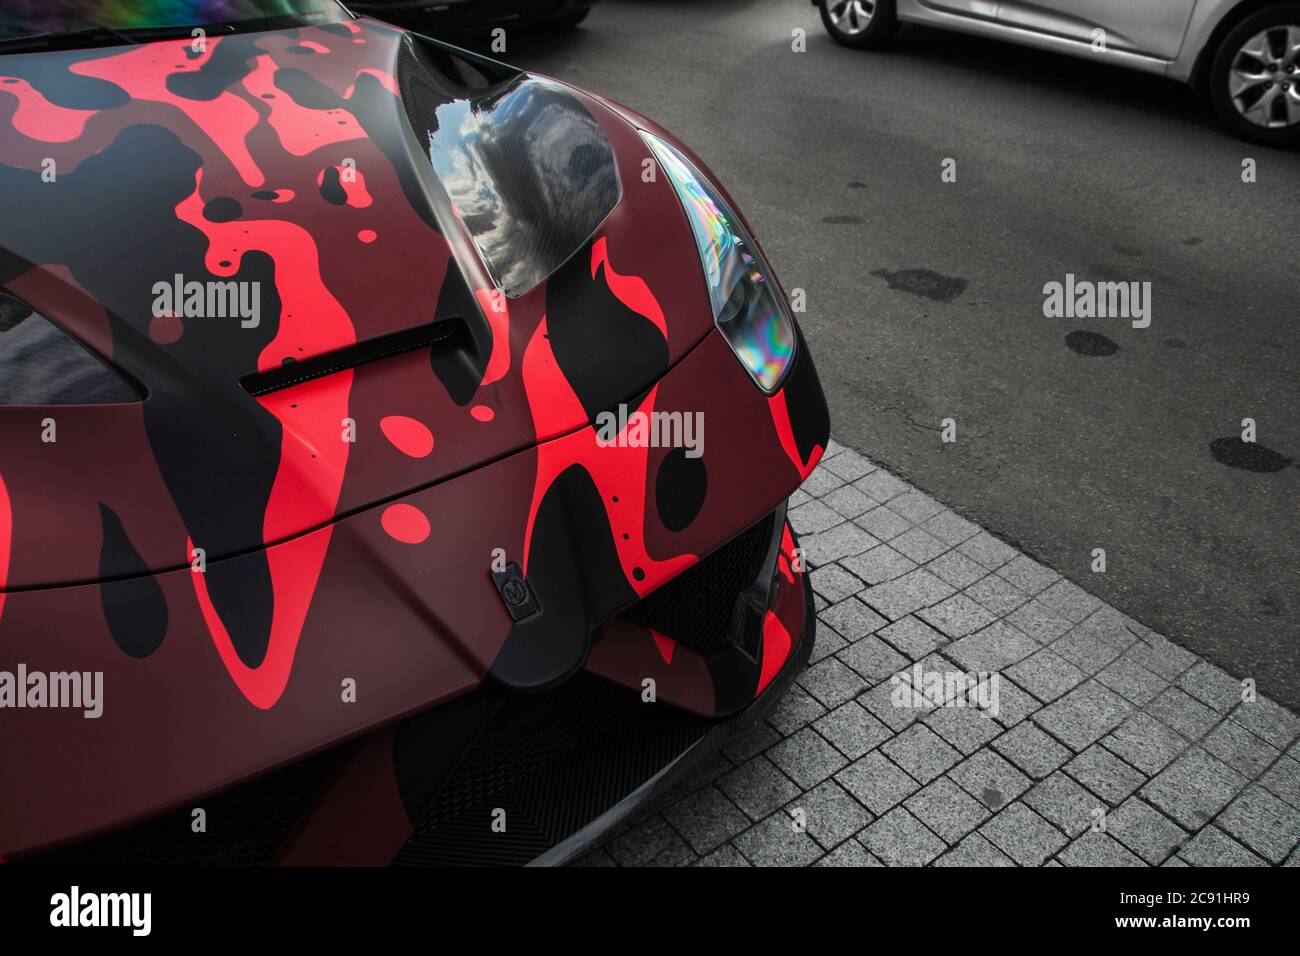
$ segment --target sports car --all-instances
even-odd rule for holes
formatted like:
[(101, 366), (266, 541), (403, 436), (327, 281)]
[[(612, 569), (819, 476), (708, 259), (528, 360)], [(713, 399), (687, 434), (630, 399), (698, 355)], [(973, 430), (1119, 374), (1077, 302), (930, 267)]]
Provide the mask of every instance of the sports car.
[(37, 863), (368, 865), (559, 863), (574, 856), (770, 708), (810, 655), (815, 619), (805, 560), (786, 517), (786, 501), (817, 464), (830, 435), (827, 404), (791, 306), (735, 203), (695, 153), (653, 122), (606, 98), (350, 13), (330, 0), (213, 0), (123, 5), (40, 0), (0, 12), (0, 785), (0, 858)]

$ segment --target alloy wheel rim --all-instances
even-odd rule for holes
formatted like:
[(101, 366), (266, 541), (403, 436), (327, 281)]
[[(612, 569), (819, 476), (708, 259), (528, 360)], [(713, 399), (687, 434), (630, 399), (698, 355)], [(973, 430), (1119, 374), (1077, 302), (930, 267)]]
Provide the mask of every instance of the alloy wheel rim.
[(841, 33), (850, 36), (858, 35), (866, 30), (874, 16), (878, 0), (831, 0), (826, 8), (832, 24)]
[(1228, 78), (1229, 93), (1238, 112), (1246, 121), (1258, 127), (1272, 129), (1288, 128), (1300, 123), (1300, 25), (1280, 25), (1263, 30), (1245, 42), (1234, 57)]

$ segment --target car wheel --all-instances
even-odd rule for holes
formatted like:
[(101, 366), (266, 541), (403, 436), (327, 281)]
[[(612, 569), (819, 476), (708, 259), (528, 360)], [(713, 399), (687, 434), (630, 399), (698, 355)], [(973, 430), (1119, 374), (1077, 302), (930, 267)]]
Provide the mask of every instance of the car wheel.
[(1212, 102), (1221, 120), (1238, 136), (1258, 143), (1281, 147), (1300, 145), (1300, 3), (1280, 3), (1269, 6), (1246, 18), (1225, 36), (1211, 65), (1210, 86)]
[(869, 48), (882, 45), (892, 34), (897, 24), (895, 6), (895, 0), (819, 0), (819, 8), (822, 20), (827, 30), (836, 42), (852, 48)]

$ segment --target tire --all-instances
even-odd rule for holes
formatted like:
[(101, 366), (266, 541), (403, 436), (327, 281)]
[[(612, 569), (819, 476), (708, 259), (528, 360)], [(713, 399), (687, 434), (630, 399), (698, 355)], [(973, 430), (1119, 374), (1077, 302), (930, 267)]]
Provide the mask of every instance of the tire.
[[(896, 7), (895, 0), (819, 0), (818, 5), (823, 23), (827, 31), (836, 42), (844, 46), (857, 49), (875, 48), (884, 45), (892, 36), (897, 26)], [(870, 16), (864, 21), (862, 16), (865, 11)]]
[[(1300, 2), (1274, 3), (1245, 18), (1226, 35), (1215, 52), (1208, 78), (1211, 101), (1222, 123), (1237, 136), (1250, 141), (1280, 148), (1300, 147), (1300, 50), (1292, 52), (1284, 47), (1300, 43)], [(1248, 50), (1259, 50), (1262, 56), (1250, 57)]]

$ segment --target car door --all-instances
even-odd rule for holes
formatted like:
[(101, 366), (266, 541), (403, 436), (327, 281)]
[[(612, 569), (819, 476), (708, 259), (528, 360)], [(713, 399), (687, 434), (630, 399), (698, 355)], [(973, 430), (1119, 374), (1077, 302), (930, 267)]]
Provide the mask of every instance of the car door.
[(1177, 56), (1196, 0), (1001, 0), (997, 19), (1007, 25), (1091, 43), (1102, 35), (1108, 48), (1170, 60)]

